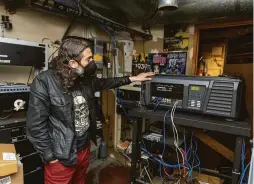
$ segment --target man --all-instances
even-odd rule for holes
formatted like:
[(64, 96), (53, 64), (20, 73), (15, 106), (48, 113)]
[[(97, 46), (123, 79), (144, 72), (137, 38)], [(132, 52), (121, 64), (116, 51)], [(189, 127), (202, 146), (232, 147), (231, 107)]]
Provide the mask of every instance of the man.
[(91, 49), (86, 41), (74, 38), (69, 38), (61, 44), (58, 55), (51, 63), (52, 67), (47, 71), (43, 72), (36, 76), (31, 86), (29, 105), (27, 116), (27, 136), (41, 156), (44, 163), (45, 173), (45, 184), (85, 184), (85, 173), (89, 163), (90, 139), (96, 144), (96, 100), (93, 94), (98, 91), (114, 88), (128, 84), (134, 81), (142, 81), (151, 80), (150, 76), (155, 75), (152, 73), (145, 73), (132, 77), (125, 77), (101, 79), (95, 77), (96, 65), (92, 58), (93, 58)]

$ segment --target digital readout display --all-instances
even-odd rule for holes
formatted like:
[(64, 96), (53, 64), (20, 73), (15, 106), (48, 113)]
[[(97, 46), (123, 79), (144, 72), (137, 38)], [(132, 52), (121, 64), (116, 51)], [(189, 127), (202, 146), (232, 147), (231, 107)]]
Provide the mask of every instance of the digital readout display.
[(200, 86), (191, 86), (191, 90), (194, 91), (199, 91), (200, 90)]

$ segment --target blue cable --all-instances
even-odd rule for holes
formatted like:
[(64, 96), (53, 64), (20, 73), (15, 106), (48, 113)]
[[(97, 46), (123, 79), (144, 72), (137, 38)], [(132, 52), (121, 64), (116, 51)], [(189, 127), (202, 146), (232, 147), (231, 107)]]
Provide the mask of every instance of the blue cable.
[(243, 182), (244, 177), (247, 170), (250, 165), (250, 161), (246, 166), (241, 175), (240, 182), (240, 184), (244, 183)]
[[(130, 122), (131, 120), (132, 122), (132, 120), (128, 114), (123, 104), (122, 105), (122, 101), (119, 96), (119, 87), (117, 90), (117, 96), (119, 103), (122, 107), (124, 113)], [(117, 46), (116, 40), (115, 39), (113, 35), (111, 35), (109, 31), (101, 24), (100, 25), (104, 30), (111, 38), (112, 39), (114, 44), (114, 48), (118, 47)]]
[(195, 149), (195, 158), (196, 158), (198, 162), (197, 166), (200, 166), (200, 161), (197, 155), (198, 146), (196, 140), (194, 140), (195, 146), (196, 146)]
[(119, 104), (123, 107), (122, 108), (124, 113), (130, 122), (131, 121), (132, 121), (131, 117), (129, 116), (124, 106), (123, 105), (121, 99)]
[(189, 164), (187, 159), (188, 153), (191, 149), (190, 147), (187, 152), (186, 136), (185, 131), (184, 129), (184, 142), (185, 156), (185, 163), (187, 167), (188, 171), (189, 169), (190, 171), (191, 167)]
[(192, 181), (196, 179), (199, 176), (197, 176), (193, 178), (191, 177), (193, 172), (194, 167), (195, 168), (198, 168), (198, 175), (200, 175), (201, 171), (200, 165), (200, 161), (197, 155), (198, 145), (197, 147), (197, 143), (194, 139), (194, 153), (193, 158), (195, 163), (196, 161), (196, 165), (192, 166), (191, 165), (189, 162), (190, 158), (191, 160), (191, 154), (189, 158), (188, 157), (190, 151), (192, 151), (192, 147), (191, 149), (190, 147), (186, 153), (186, 159), (187, 157), (186, 162), (187, 168), (189, 169), (188, 176), (188, 181)]
[(132, 121), (131, 117), (129, 116), (123, 104), (122, 105), (122, 101), (120, 97), (119, 98), (120, 94), (119, 95), (120, 90), (119, 87), (117, 90), (117, 98), (118, 102), (122, 107), (124, 113), (129, 121)]
[[(188, 170), (189, 168), (188, 179), (191, 181), (195, 180), (198, 176), (194, 178), (191, 178), (192, 174), (194, 168), (198, 167), (198, 171), (199, 175), (198, 173), (199, 176), (201, 172), (200, 164), (200, 161), (197, 155), (197, 150), (198, 148), (197, 143), (194, 139), (195, 143), (194, 141), (195, 145), (195, 148), (193, 158), (194, 156), (194, 162), (198, 163), (196, 165), (192, 167), (189, 163), (188, 161), (189, 161), (191, 157), (191, 155), (189, 159), (188, 156), (189, 152), (193, 149), (191, 148), (190, 147), (186, 153), (186, 149), (187, 151), (186, 144), (186, 138), (184, 133), (184, 146), (186, 147), (184, 147), (186, 155), (184, 156), (186, 157), (185, 160)], [(162, 158), (163, 156), (165, 151), (166, 143), (166, 126), (165, 128), (166, 120), (167, 116), (170, 111), (169, 109), (165, 114), (164, 117), (163, 130), (164, 128), (164, 134), (163, 139), (164, 139)], [(156, 161), (160, 161), (158, 159), (154, 158)], [(164, 164), (160, 162), (162, 165)], [(180, 164), (181, 166), (183, 165), (181, 164)], [(173, 166), (171, 165), (170, 165), (171, 167)], [(179, 168), (179, 163), (178, 166)], [(175, 164), (174, 167), (176, 166)], [(152, 157), (153, 159), (153, 156)]]
[(157, 99), (157, 104), (155, 106), (153, 110), (155, 111), (159, 104), (161, 103), (162, 99), (163, 98), (157, 98), (156, 101)]
[(178, 168), (180, 166), (181, 168), (182, 164), (179, 164), (171, 165), (164, 162), (163, 162), (157, 158), (155, 157), (145, 149), (146, 148), (141, 147), (141, 150), (148, 154), (150, 156), (148, 157), (154, 158), (152, 159), (158, 162), (162, 165), (169, 168)]
[(171, 111), (170, 110), (166, 111), (166, 112), (164, 116), (164, 117), (163, 130), (164, 128), (163, 133), (163, 148), (162, 157), (163, 157), (166, 147), (166, 122), (167, 114)]
[(114, 45), (114, 48), (118, 47), (117, 46), (115, 38), (111, 35), (109, 31), (101, 24), (100, 23), (101, 29), (102, 27), (104, 31), (110, 36), (113, 41)]
[(244, 156), (245, 152), (245, 142), (243, 141), (241, 154), (241, 158), (242, 162), (241, 163), (241, 168), (243, 172), (245, 165), (244, 167), (245, 154)]
[(197, 165), (196, 165), (191, 169), (194, 170), (192, 169), (198, 167), (198, 175), (195, 177), (191, 179), (191, 181), (195, 180), (200, 174), (201, 173), (200, 162), (200, 161), (197, 155), (197, 143), (195, 139), (194, 141), (195, 145), (194, 158), (194, 159), (197, 163)]
[(184, 132), (184, 144), (185, 158), (185, 164), (186, 164), (188, 169), (190, 169), (190, 165), (188, 164), (187, 157), (187, 152), (190, 152), (188, 151), (192, 148), (187, 149), (189, 150), (187, 151), (186, 138), (185, 129)]
[[(245, 152), (246, 148), (245, 141), (243, 141), (241, 155), (241, 170), (243, 173), (245, 166), (244, 162), (245, 160)], [(244, 176), (244, 182), (247, 182), (248, 180), (246, 176)]]
[(191, 166), (188, 161), (191, 160), (189, 159), (191, 158), (187, 159), (189, 151), (192, 149), (190, 148), (189, 148), (186, 154), (186, 164), (188, 169), (191, 170)]

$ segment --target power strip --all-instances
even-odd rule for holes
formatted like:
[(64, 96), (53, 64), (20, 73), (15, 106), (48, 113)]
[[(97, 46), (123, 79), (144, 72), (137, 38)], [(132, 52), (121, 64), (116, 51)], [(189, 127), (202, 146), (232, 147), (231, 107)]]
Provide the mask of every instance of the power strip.
[(0, 86), (0, 93), (17, 93), (26, 92), (30, 92), (30, 86), (24, 85), (13, 85), (7, 86), (9, 85), (3, 85), (5, 86)]

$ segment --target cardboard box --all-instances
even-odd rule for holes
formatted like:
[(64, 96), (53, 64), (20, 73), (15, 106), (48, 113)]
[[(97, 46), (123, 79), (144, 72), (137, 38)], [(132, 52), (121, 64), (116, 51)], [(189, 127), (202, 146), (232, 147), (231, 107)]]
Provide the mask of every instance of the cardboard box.
[(15, 144), (0, 144), (0, 176), (7, 176), (18, 172), (18, 161), (16, 155), (16, 151), (14, 145)]
[(23, 164), (19, 163), (18, 166), (18, 172), (10, 175), (8, 176), (0, 177), (0, 183), (3, 184), (24, 184), (23, 168)]
[(220, 178), (218, 178), (216, 177), (203, 174), (200, 174), (198, 178), (198, 180), (199, 184), (220, 184), (221, 182)]

